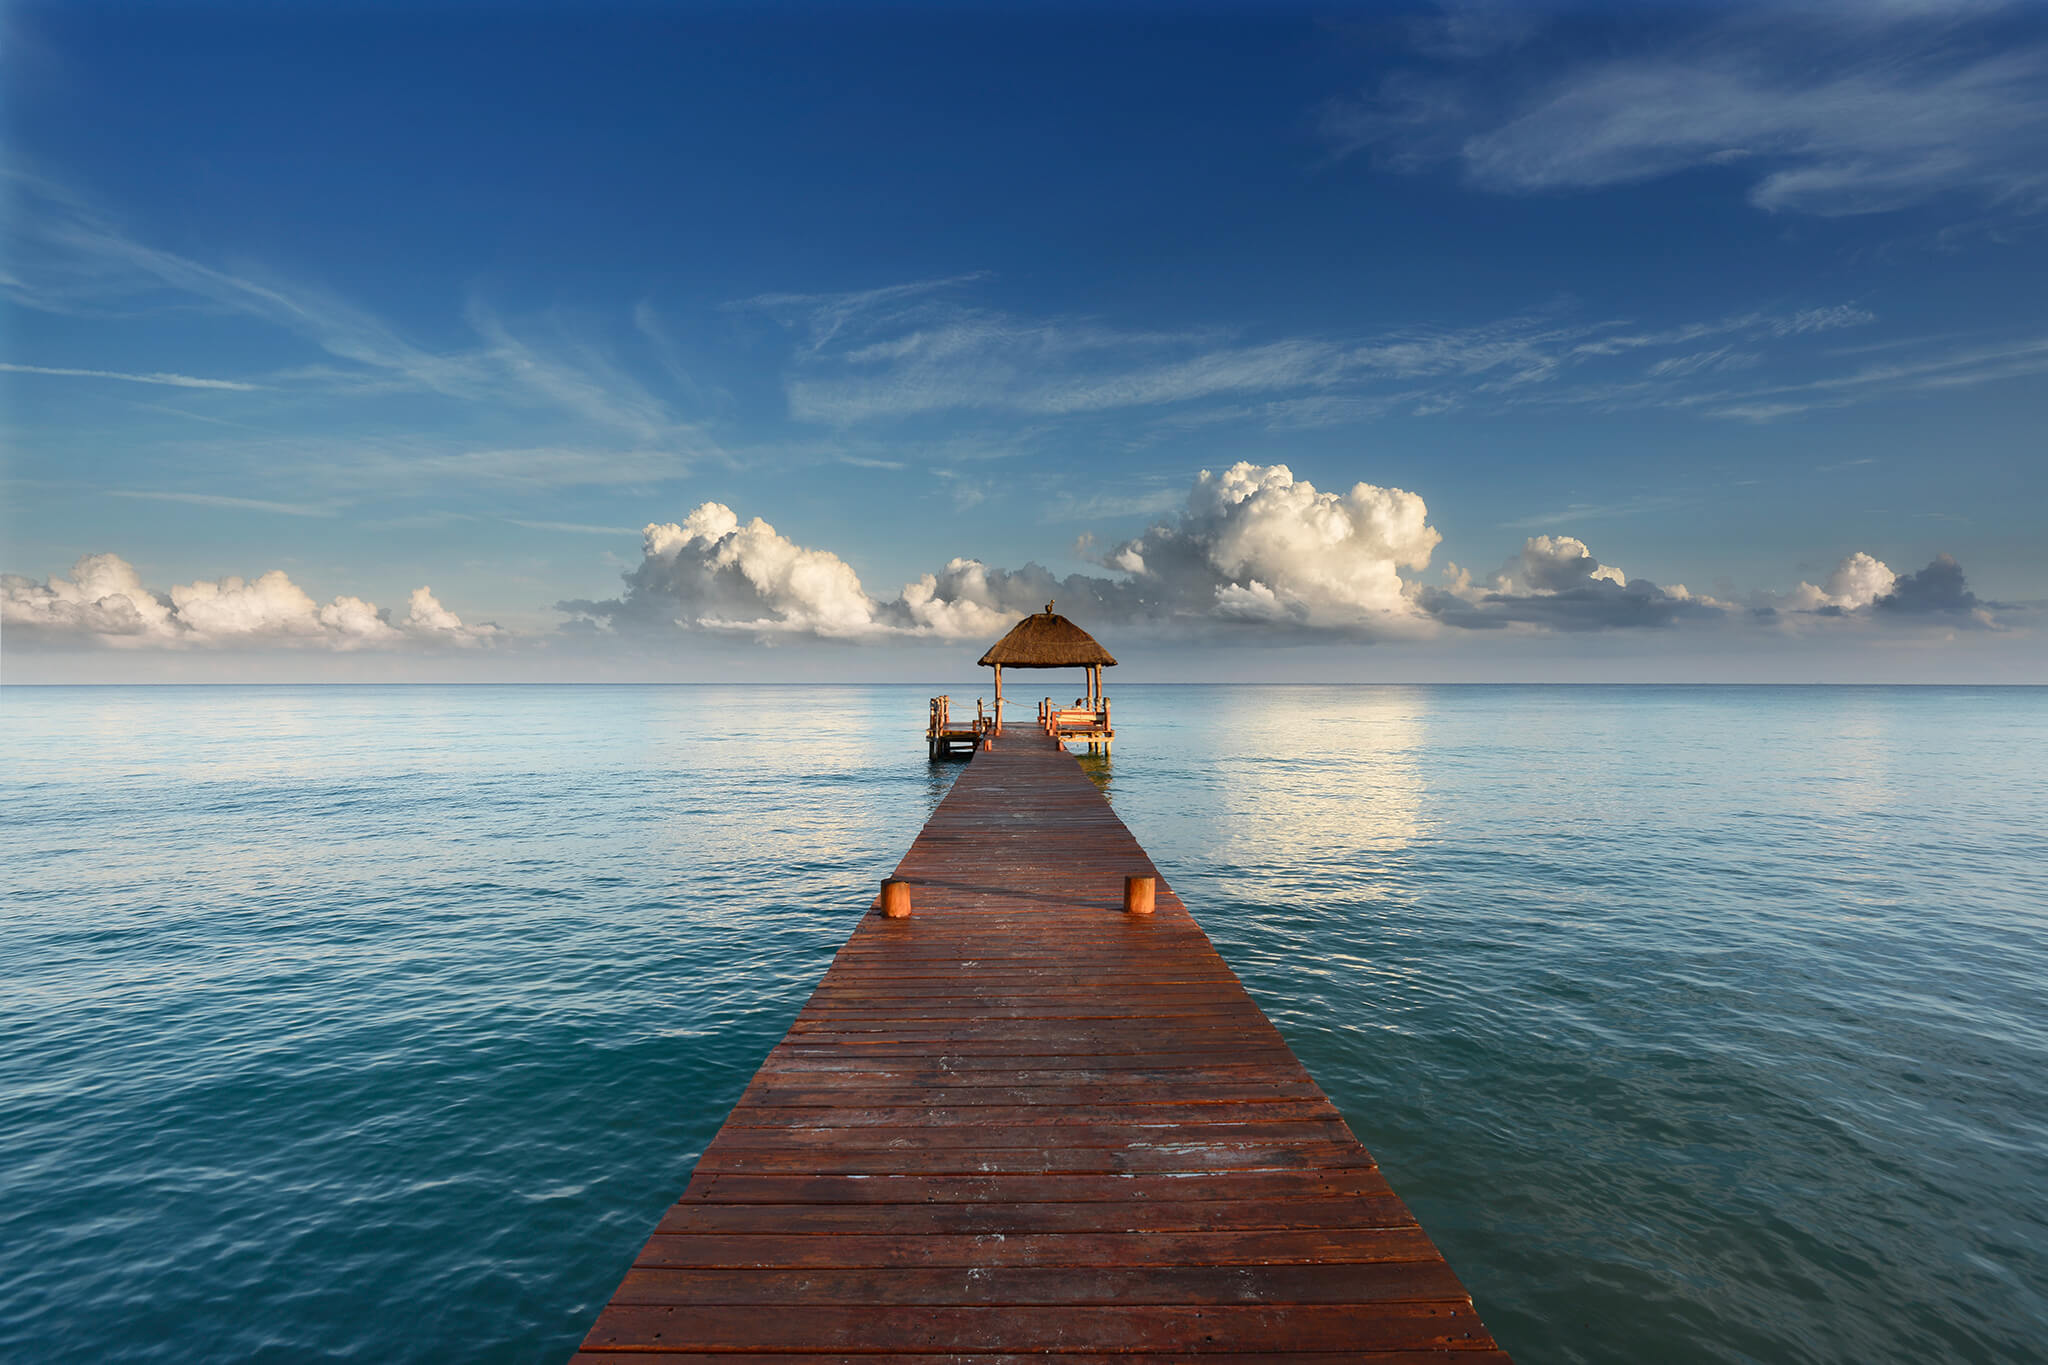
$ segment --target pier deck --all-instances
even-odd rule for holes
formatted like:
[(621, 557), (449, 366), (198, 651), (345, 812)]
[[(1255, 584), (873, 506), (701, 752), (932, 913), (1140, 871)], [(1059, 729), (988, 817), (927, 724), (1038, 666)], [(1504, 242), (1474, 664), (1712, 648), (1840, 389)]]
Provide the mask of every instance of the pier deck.
[(1122, 913), (1122, 877), (1157, 872), (1078, 764), (1039, 729), (1013, 725), (965, 769), (897, 868), (914, 897), (910, 919), (862, 918), (784, 1040), (770, 1054), (585, 1340), (577, 1362), (685, 1365), (744, 1354), (756, 1365), (887, 1359), (984, 1365), (1050, 1352), (1075, 1365), (1134, 1355), (1227, 1362), (1504, 1362), (1457, 1279), (1346, 1125), (1162, 879), (1152, 916)]

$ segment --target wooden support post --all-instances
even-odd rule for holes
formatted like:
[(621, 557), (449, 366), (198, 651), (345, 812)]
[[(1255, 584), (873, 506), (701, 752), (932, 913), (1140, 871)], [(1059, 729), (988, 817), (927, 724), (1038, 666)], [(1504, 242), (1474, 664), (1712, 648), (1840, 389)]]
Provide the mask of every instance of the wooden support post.
[(1125, 877), (1124, 890), (1124, 909), (1127, 913), (1145, 915), (1153, 914), (1155, 897), (1155, 877), (1147, 875), (1131, 875)]
[(881, 881), (880, 906), (882, 915), (887, 918), (898, 919), (909, 917), (911, 910), (908, 882), (892, 877)]
[(992, 665), (994, 674), (994, 711), (995, 729), (999, 734), (1002, 729), (1003, 698), (1002, 693), (1002, 668), (1000, 664)]

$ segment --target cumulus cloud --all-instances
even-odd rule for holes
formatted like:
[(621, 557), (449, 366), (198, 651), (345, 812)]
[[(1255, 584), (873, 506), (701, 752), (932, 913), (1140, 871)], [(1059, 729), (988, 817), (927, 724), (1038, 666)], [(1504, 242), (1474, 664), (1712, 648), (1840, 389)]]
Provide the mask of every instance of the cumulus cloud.
[(1320, 628), (1411, 630), (1427, 622), (1401, 569), (1423, 570), (1442, 537), (1427, 521), (1427, 506), (1417, 493), (1358, 482), (1343, 494), (1321, 491), (1285, 466), (1241, 462), (1219, 474), (1202, 470), (1190, 491), (1182, 514), (1113, 549), (1102, 561), (1148, 587), (1150, 595), (1172, 612), (1280, 622)]
[(1601, 564), (1592, 555), (1585, 542), (1570, 536), (1538, 535), (1527, 539), (1518, 560), (1503, 572), (1501, 592), (1556, 593), (1603, 581), (1623, 587), (1628, 582), (1627, 575), (1617, 567)]
[(0, 620), (9, 626), (61, 634), (80, 634), (122, 639), (167, 637), (175, 633), (170, 606), (143, 585), (133, 566), (112, 553), (82, 556), (74, 565), (69, 579), (54, 576), (40, 585), (21, 575), (0, 576)]
[(1425, 568), (1440, 538), (1419, 495), (1360, 482), (1345, 493), (1321, 492), (1284, 466), (1244, 463), (1196, 478), (1180, 512), (1101, 556), (1116, 577), (1076, 574), (1060, 578), (1035, 563), (1011, 571), (962, 557), (909, 583), (887, 601), (868, 593), (851, 565), (831, 551), (800, 546), (758, 517), (744, 523), (724, 504), (703, 503), (681, 522), (651, 524), (644, 531), (643, 561), (624, 575), (626, 591), (618, 600), (561, 602), (569, 614), (618, 626), (665, 626), (850, 640), (888, 636), (959, 639), (993, 636), (1052, 597), (1088, 619), (1125, 622), (1181, 620), (1247, 621), (1358, 634), (1428, 630), (1431, 624), (1400, 570)]
[(104, 553), (82, 556), (67, 577), (53, 575), (42, 583), (17, 574), (0, 575), (0, 620), (11, 631), (42, 641), (90, 641), (121, 647), (226, 647), (303, 646), (342, 650), (432, 642), (474, 645), (501, 633), (493, 625), (466, 625), (424, 586), (413, 592), (408, 616), (396, 623), (372, 602), (347, 594), (320, 605), (280, 569), (249, 579), (234, 576), (176, 585), (161, 593), (147, 587), (132, 565), (117, 555)]
[(1997, 604), (1983, 602), (1968, 586), (1963, 568), (1950, 554), (1940, 554), (1920, 571), (1901, 575), (1867, 552), (1858, 551), (1842, 559), (1822, 586), (1802, 581), (1790, 594), (1763, 602), (1763, 610), (1770, 614), (1787, 613), (1851, 619), (1867, 622), (1904, 624), (1916, 620), (1931, 624), (1958, 625), (1996, 629), (2002, 627), (1993, 609)]
[(1793, 610), (1846, 612), (1864, 609), (1891, 592), (1896, 581), (1893, 571), (1881, 561), (1865, 552), (1858, 551), (1843, 559), (1822, 587), (1802, 581), (1790, 596), (1787, 606)]
[(800, 545), (757, 516), (743, 523), (727, 505), (707, 501), (680, 522), (650, 523), (643, 531), (643, 561), (623, 575), (626, 591), (618, 599), (564, 601), (556, 605), (571, 616), (621, 629), (680, 628), (752, 634), (765, 639), (800, 636), (849, 641), (890, 637), (971, 638), (999, 632), (1052, 596), (1091, 600), (1100, 609), (1117, 586), (1076, 576), (1061, 580), (1034, 563), (1018, 570), (993, 569), (976, 559), (954, 558), (941, 571), (920, 576), (889, 601), (869, 594), (853, 567), (833, 551)]
[[(964, 555), (906, 584), (891, 598), (869, 592), (852, 565), (832, 550), (801, 545), (758, 517), (746, 521), (723, 503), (703, 503), (681, 521), (646, 526), (642, 561), (623, 575), (626, 590), (615, 600), (559, 602), (570, 616), (616, 629), (697, 630), (749, 634), (759, 638), (989, 640), (1052, 598), (1079, 620), (1192, 640), (1250, 631), (1369, 640), (1422, 637), (1444, 629), (1590, 631), (1736, 623), (1745, 618), (1733, 605), (1675, 583), (1657, 583), (1600, 560), (1582, 538), (1561, 534), (1535, 534), (1484, 580), (1452, 563), (1437, 586), (1421, 581), (1442, 539), (1419, 494), (1359, 481), (1343, 492), (1321, 490), (1283, 465), (1241, 464), (1196, 475), (1179, 509), (1138, 535), (1097, 551), (1085, 536), (1076, 548), (1108, 572), (1059, 576), (1035, 563), (1007, 570)], [(1757, 601), (1755, 616), (1787, 626), (1850, 614), (1863, 621), (1910, 618), (1992, 624), (1952, 559), (1940, 558), (1920, 573), (1901, 578), (1868, 553), (1845, 558), (1822, 586), (1803, 582), (1792, 594)]]
[(1561, 534), (1529, 536), (1518, 555), (1501, 568), (1488, 587), (1475, 584), (1469, 572), (1448, 565), (1448, 587), (1425, 589), (1420, 595), (1421, 606), (1447, 625), (1477, 629), (1500, 628), (1516, 625), (1574, 631), (1667, 626), (1681, 620), (1712, 621), (1726, 618), (1729, 606), (1708, 596), (1692, 594), (1683, 584), (1659, 585), (1600, 562), (1582, 539)]
[(615, 603), (563, 604), (566, 609), (628, 622), (650, 620), (711, 629), (743, 629), (765, 634), (806, 633), (831, 638), (851, 638), (874, 632), (876, 606), (851, 566), (833, 552), (801, 547), (757, 516), (743, 525), (731, 507), (707, 501), (680, 522), (648, 524), (643, 531), (643, 562), (626, 576), (628, 594)]
[(1051, 574), (1042, 570), (1021, 574), (992, 569), (976, 559), (954, 558), (938, 574), (926, 574), (904, 588), (895, 614), (913, 631), (948, 638), (998, 637), (1021, 613), (1034, 609), (1038, 588), (1044, 587), (1048, 599), (1057, 595), (1059, 588), (1050, 582)]
[(1961, 565), (1948, 554), (1940, 554), (1922, 570), (1895, 579), (1891, 591), (1877, 598), (1874, 603), (1876, 610), (1902, 614), (1955, 613), (1980, 613), (1984, 606), (1968, 588)]

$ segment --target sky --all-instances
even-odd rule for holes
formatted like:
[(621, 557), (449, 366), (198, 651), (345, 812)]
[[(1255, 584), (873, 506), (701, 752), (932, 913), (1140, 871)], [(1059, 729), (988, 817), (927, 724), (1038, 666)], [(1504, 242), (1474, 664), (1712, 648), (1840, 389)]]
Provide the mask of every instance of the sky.
[(1118, 653), (1124, 680), (2048, 682), (2048, 7), (2034, 4), (1109, 6), (69, 3), (0, 9), (0, 477), (0, 675), (6, 682), (968, 679), (984, 646), (1048, 599)]

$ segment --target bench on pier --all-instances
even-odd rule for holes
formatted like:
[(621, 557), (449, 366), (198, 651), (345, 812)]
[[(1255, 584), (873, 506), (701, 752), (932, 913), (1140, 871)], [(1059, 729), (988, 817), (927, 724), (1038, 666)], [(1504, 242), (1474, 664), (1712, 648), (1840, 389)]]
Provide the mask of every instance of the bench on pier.
[(1068, 707), (1055, 707), (1049, 698), (1040, 702), (1039, 723), (1046, 733), (1059, 742), (1076, 741), (1086, 742), (1092, 750), (1099, 745), (1103, 753), (1109, 751), (1114, 732), (1111, 726), (1109, 699), (1100, 697), (1100, 707), (1084, 704)]

